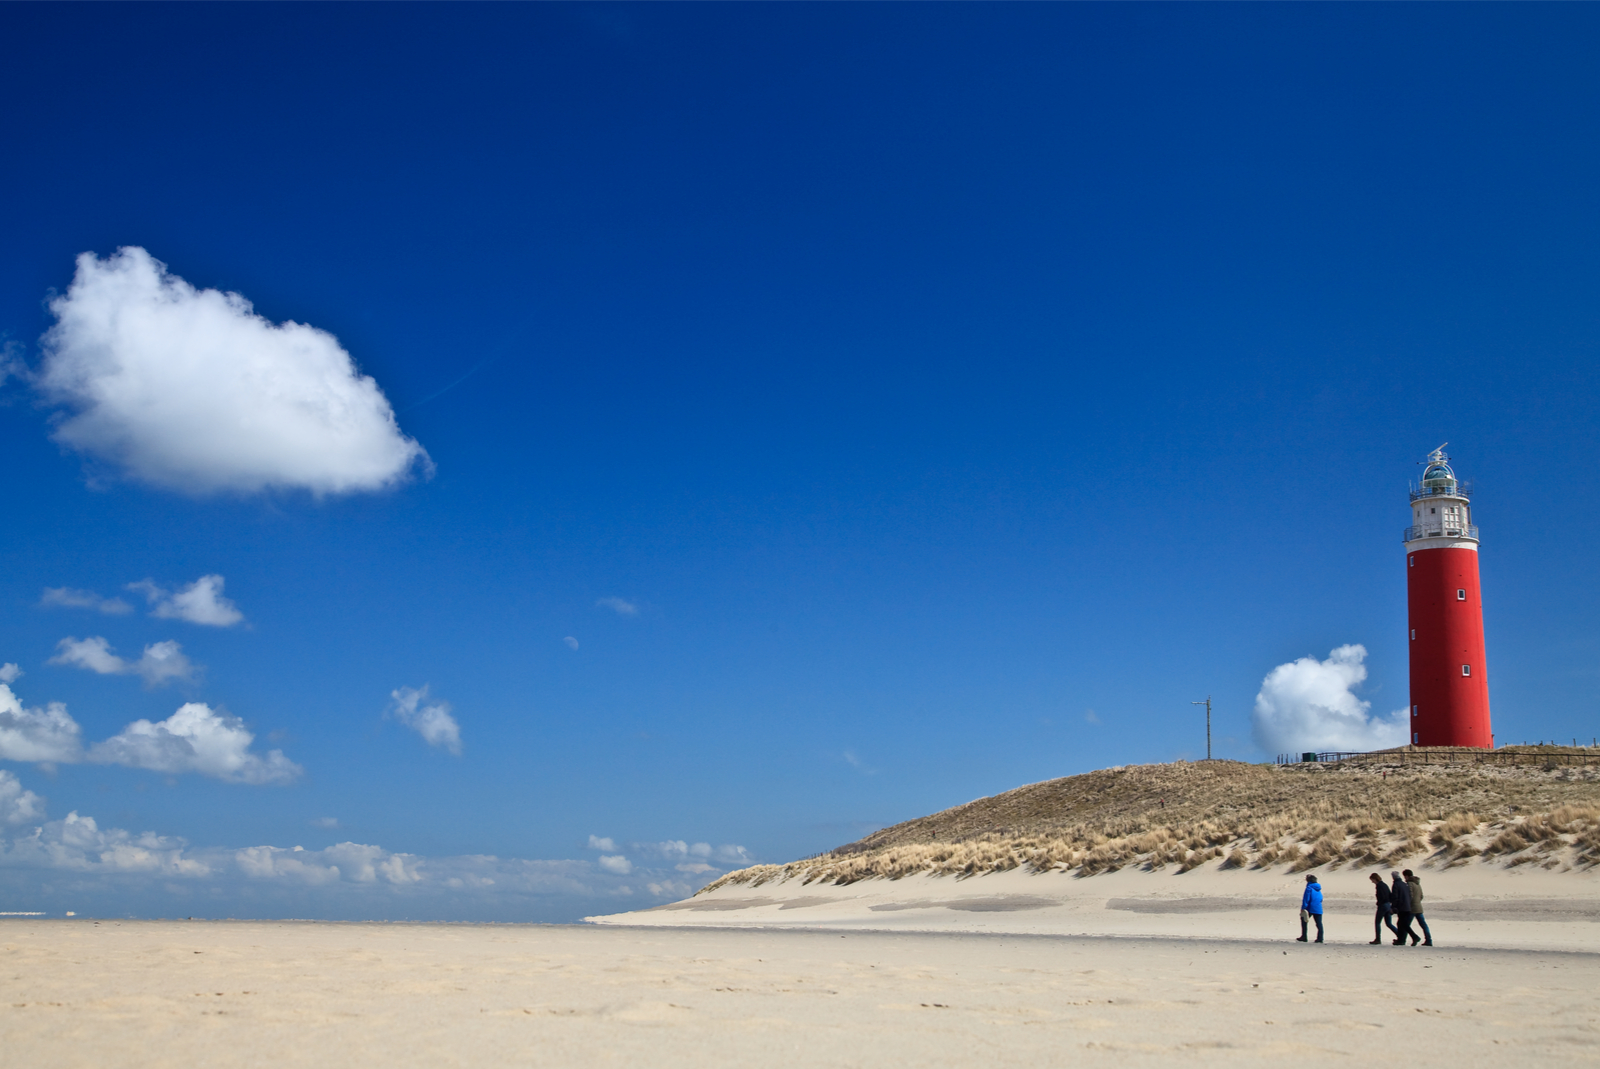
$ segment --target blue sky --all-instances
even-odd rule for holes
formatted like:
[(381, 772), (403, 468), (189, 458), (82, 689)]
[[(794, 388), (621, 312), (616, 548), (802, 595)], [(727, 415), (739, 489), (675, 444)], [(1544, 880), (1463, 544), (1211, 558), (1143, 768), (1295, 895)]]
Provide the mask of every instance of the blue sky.
[[(1250, 710), (1274, 667), (1360, 643), (1367, 677), (1341, 693), (1379, 718), (1407, 703), (1401, 532), (1417, 461), (1442, 441), (1477, 488), (1492, 711), (1501, 742), (1596, 732), (1599, 582), (1582, 537), (1598, 525), (1593, 467), (1600, 321), (1598, 12), (1585, 6), (815, 5), (12, 6), (3, 10), (0, 327), (12, 373), (0, 388), (7, 510), (0, 532), (0, 652), (21, 717), (63, 702), (81, 737), (69, 760), (0, 760), (3, 908), (106, 913), (564, 919), (666, 900), (747, 859), (788, 860), (980, 795), (1106, 765), (1204, 756), (1202, 697), (1215, 698), (1217, 755), (1261, 761)], [(166, 265), (166, 305), (211, 309), (213, 333), (159, 317), (108, 344), (92, 324), (120, 307), (112, 257), (126, 247)], [(259, 383), (330, 383), (353, 415), (336, 435)], [(89, 395), (108, 367), (142, 368), (137, 396)], [(172, 363), (182, 351), (265, 376), (208, 378)]]

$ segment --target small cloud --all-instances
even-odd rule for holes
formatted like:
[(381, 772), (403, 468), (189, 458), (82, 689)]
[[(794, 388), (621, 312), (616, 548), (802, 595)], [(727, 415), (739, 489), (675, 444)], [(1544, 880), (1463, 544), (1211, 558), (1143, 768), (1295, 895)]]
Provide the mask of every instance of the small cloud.
[(337, 818), (333, 817), (318, 817), (310, 820), (309, 824), (314, 827), (325, 829), (335, 829), (339, 827), (339, 822)]
[(13, 663), (0, 664), (0, 683), (9, 684), (24, 674), (17, 664)]
[(613, 839), (609, 837), (600, 837), (590, 834), (588, 841), (588, 849), (606, 852), (615, 852), (617, 848)]
[(371, 376), (362, 375), (335, 336), (304, 323), (267, 321), (241, 294), (195, 288), (140, 247), (124, 247), (102, 261), (92, 253), (80, 254), (69, 290), (48, 303), (58, 322), (42, 337), (43, 362), (31, 382), (46, 401), (66, 410), (53, 431), (54, 440), (147, 484), (191, 494), (303, 489), (319, 495), (381, 490), (402, 481), (417, 466), (431, 466), (421, 445), (401, 432), (390, 403)]
[(194, 701), (181, 706), (171, 717), (157, 723), (142, 719), (129, 724), (121, 733), (91, 747), (87, 756), (91, 762), (122, 765), (175, 774), (192, 772), (232, 782), (252, 784), (291, 783), (303, 770), (275, 749), (262, 756), (248, 750), (255, 737), (237, 717)]
[(0, 823), (13, 826), (40, 822), (45, 814), (44, 799), (32, 791), (24, 789), (16, 776), (8, 771), (0, 770)]
[(597, 863), (602, 870), (615, 875), (628, 875), (633, 869), (632, 863), (626, 857), (619, 855), (612, 856), (601, 856)]
[(712, 856), (714, 860), (724, 864), (730, 864), (747, 865), (754, 864), (755, 860), (744, 847), (732, 844), (725, 844), (717, 847)]
[(579, 642), (575, 637), (567, 636), (562, 640), (570, 649), (575, 650), (579, 649)]
[(709, 862), (727, 865), (731, 864), (746, 865), (753, 864), (754, 860), (744, 847), (734, 844), (726, 844), (714, 847), (706, 842), (689, 843), (683, 840), (670, 840), (653, 843), (633, 843), (634, 850), (669, 860), (691, 864)]
[(637, 605), (619, 597), (610, 596), (598, 599), (596, 603), (597, 607), (605, 607), (614, 610), (619, 616), (637, 616), (639, 611)]
[(92, 591), (62, 587), (45, 589), (38, 604), (43, 607), (87, 608), (111, 615), (123, 615), (133, 611), (133, 606), (119, 598), (103, 598)]
[(866, 765), (859, 756), (852, 751), (848, 750), (843, 752), (842, 756), (845, 762), (858, 771), (865, 775), (871, 775), (875, 774), (877, 770)]
[(96, 636), (81, 641), (71, 637), (62, 639), (57, 645), (58, 653), (46, 663), (82, 668), (103, 675), (139, 675), (148, 686), (155, 687), (171, 679), (192, 680), (198, 669), (184, 655), (178, 642), (170, 640), (147, 645), (139, 661), (128, 661), (114, 654), (105, 638)]
[(674, 899), (685, 898), (693, 893), (694, 888), (690, 885), (681, 881), (666, 880), (659, 882), (651, 882), (646, 885), (648, 891), (653, 897)]
[(3, 386), (7, 379), (15, 377), (23, 381), (31, 381), (32, 376), (28, 367), (22, 358), (23, 347), (15, 341), (7, 340), (0, 348), (0, 386)]
[(390, 711), (404, 725), (414, 730), (431, 746), (445, 749), (459, 757), (461, 751), (460, 728), (452, 713), (452, 706), (447, 700), (429, 701), (429, 688), (426, 684), (419, 689), (403, 687), (391, 692), (393, 703)]
[(1084, 715), (1085, 722), (1094, 725), (1100, 725), (1102, 721), (1093, 709), (1087, 709)]
[(712, 866), (703, 862), (685, 862), (675, 866), (676, 871), (692, 874), (699, 874), (712, 871), (716, 871)]
[(127, 589), (142, 593), (152, 607), (150, 613), (153, 618), (177, 619), (205, 626), (230, 627), (242, 622), (244, 617), (233, 602), (222, 596), (224, 576), (213, 574), (204, 576), (171, 594), (148, 579), (128, 584)]

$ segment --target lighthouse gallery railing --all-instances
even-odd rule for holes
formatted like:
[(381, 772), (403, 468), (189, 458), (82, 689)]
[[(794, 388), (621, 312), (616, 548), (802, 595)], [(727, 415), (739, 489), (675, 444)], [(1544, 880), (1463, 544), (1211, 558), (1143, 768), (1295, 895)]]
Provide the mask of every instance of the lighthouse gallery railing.
[(1475, 525), (1470, 525), (1460, 528), (1450, 528), (1439, 526), (1416, 525), (1408, 527), (1404, 530), (1403, 541), (1407, 542), (1426, 537), (1457, 537), (1478, 540), (1479, 536), (1479, 528)]

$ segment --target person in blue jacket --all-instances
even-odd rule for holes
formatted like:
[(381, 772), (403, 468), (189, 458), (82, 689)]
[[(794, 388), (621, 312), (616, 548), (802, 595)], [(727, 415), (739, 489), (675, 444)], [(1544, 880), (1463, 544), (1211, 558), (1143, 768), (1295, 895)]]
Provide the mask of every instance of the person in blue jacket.
[(1323, 916), (1323, 900), (1322, 889), (1315, 875), (1307, 873), (1306, 884), (1301, 905), (1301, 934), (1297, 941), (1307, 942), (1307, 919), (1314, 920), (1317, 931), (1316, 943), (1322, 943), (1324, 939)]

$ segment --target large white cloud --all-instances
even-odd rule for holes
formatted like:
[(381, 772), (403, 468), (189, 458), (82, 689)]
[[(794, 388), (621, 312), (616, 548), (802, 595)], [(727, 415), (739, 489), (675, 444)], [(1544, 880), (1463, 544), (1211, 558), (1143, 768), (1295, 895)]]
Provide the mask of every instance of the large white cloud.
[(148, 579), (128, 584), (127, 589), (143, 593), (151, 607), (150, 615), (157, 618), (177, 619), (196, 624), (219, 627), (231, 627), (243, 621), (244, 617), (235, 604), (222, 594), (225, 583), (224, 577), (216, 573), (201, 577), (192, 583), (173, 592), (169, 592)]
[(192, 680), (198, 670), (187, 658), (178, 642), (169, 640), (147, 645), (138, 661), (130, 661), (113, 654), (106, 638), (95, 636), (81, 640), (69, 637), (58, 642), (58, 652), (48, 663), (79, 667), (100, 674), (137, 674), (151, 687), (173, 679)]
[(429, 688), (426, 684), (419, 689), (401, 687), (391, 692), (393, 715), (408, 727), (414, 730), (431, 746), (443, 748), (456, 755), (461, 753), (460, 727), (453, 715), (450, 703), (442, 700), (430, 700)]
[(69, 714), (64, 703), (52, 702), (44, 709), (25, 709), (8, 684), (0, 682), (0, 759), (44, 763), (71, 763), (82, 759), (81, 729)]
[(304, 771), (276, 749), (263, 756), (249, 751), (254, 737), (241, 720), (197, 701), (182, 705), (171, 717), (155, 723), (142, 718), (128, 725), (121, 733), (91, 747), (87, 756), (90, 761), (123, 765), (169, 773), (193, 772), (232, 782), (255, 784), (289, 783)]
[(417, 463), (429, 464), (424, 449), (400, 431), (390, 404), (372, 378), (359, 374), (350, 356), (330, 333), (293, 321), (275, 324), (257, 314), (243, 295), (193, 287), (141, 248), (128, 246), (102, 261), (90, 252), (80, 255), (71, 288), (48, 305), (58, 320), (42, 339), (44, 360), (34, 383), (46, 399), (71, 413), (55, 428), (56, 440), (148, 484), (190, 493), (288, 488), (328, 494), (382, 489), (404, 478)]
[(1367, 678), (1365, 646), (1355, 644), (1336, 647), (1325, 661), (1307, 656), (1274, 668), (1264, 679), (1254, 705), (1253, 733), (1256, 744), (1269, 753), (1316, 751), (1368, 751), (1404, 745), (1409, 739), (1409, 712), (1403, 708), (1385, 717), (1370, 716), (1371, 703), (1356, 696), (1353, 689)]

